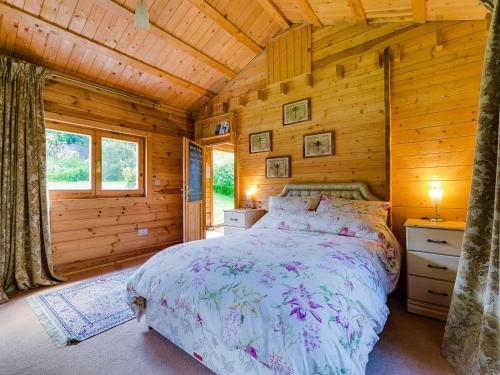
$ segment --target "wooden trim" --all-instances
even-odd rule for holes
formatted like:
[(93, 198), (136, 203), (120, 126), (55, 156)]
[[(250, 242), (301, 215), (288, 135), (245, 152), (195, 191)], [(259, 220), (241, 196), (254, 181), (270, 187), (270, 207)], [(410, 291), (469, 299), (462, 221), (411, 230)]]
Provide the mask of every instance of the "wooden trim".
[(9, 17), (20, 20), (25, 23), (41, 26), (50, 33), (61, 34), (63, 38), (82, 47), (88, 48), (98, 54), (101, 54), (121, 62), (132, 66), (138, 70), (169, 81), (178, 86), (182, 87), (202, 96), (210, 98), (215, 96), (215, 93), (196, 85), (173, 74), (155, 67), (124, 53), (119, 52), (105, 45), (101, 44), (86, 37), (47, 21), (42, 20), (30, 14), (24, 10), (10, 4), (0, 3), (0, 12)]
[(295, 1), (302, 11), (303, 11), (306, 18), (309, 22), (310, 23), (315, 26), (322, 26), (322, 24), (314, 10), (311, 6), (308, 0), (295, 0)]
[(220, 13), (205, 0), (187, 0), (210, 18), (222, 28), (247, 47), (253, 52), (257, 54), (261, 53), (264, 49), (260, 46), (253, 40), (244, 33), (236, 26), (227, 19), (224, 15)]
[[(142, 137), (133, 136), (129, 135), (125, 135), (118, 133), (106, 131), (96, 131), (95, 147), (96, 153), (96, 169), (95, 167), (96, 175), (96, 197), (121, 197), (144, 196), (145, 189), (144, 184), (145, 176), (145, 151), (144, 153), (145, 145), (145, 139)], [(138, 189), (122, 190), (102, 189), (102, 138), (108, 138), (137, 143), (138, 145)]]
[(283, 29), (287, 29), (291, 26), (290, 25), (289, 21), (287, 20), (285, 16), (276, 4), (271, 0), (257, 0), (257, 1), (268, 15)]
[[(385, 197), (386, 201), (392, 202), (392, 180), (391, 157), (391, 123), (392, 119), (391, 108), (391, 58), (390, 47), (386, 47), (383, 54), (384, 64), (384, 95), (385, 117), (385, 164), (386, 162), (385, 173), (386, 195)], [(388, 216), (388, 226), (392, 228), (392, 211)]]
[[(180, 39), (163, 29), (162, 29), (150, 21), (150, 25), (149, 32), (166, 41), (175, 48), (178, 48), (201, 62), (211, 67), (230, 78), (236, 78), (237, 73), (233, 71), (218, 61), (207, 55), (198, 49)], [(134, 12), (119, 4), (112, 0), (95, 0), (95, 3), (107, 10), (125, 19), (131, 23), (134, 23)]]
[(413, 17), (414, 21), (418, 23), (425, 23), (426, 21), (426, 0), (411, 0), (412, 9)]
[(366, 16), (361, 0), (347, 0), (347, 4), (351, 10), (352, 13), (357, 23), (361, 24), (366, 25), (368, 24)]

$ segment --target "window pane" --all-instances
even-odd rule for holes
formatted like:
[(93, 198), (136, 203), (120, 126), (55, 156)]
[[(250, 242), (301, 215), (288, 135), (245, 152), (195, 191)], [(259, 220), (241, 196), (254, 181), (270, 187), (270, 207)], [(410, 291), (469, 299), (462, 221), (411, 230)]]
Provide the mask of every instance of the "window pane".
[(138, 190), (138, 166), (139, 146), (138, 142), (134, 142), (102, 137), (102, 190)]
[(91, 190), (91, 185), (90, 173), (91, 169), (91, 136), (89, 135), (50, 129), (46, 129), (47, 161), (47, 171), (48, 189), (53, 190)]

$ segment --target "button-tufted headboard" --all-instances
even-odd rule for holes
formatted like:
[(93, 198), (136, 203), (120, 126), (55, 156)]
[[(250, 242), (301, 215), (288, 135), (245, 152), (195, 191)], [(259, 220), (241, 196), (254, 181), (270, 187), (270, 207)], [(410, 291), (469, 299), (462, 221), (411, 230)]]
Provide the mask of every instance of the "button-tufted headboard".
[(280, 195), (281, 196), (308, 196), (323, 193), (346, 199), (361, 200), (382, 200), (372, 193), (366, 183), (360, 182), (339, 182), (337, 183), (291, 183), (286, 185)]

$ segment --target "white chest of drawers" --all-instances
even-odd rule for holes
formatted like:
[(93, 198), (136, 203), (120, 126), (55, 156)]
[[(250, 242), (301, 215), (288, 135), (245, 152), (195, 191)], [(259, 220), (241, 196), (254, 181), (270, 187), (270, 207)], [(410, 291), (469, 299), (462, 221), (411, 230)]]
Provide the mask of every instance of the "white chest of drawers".
[(453, 221), (435, 222), (419, 219), (408, 219), (405, 224), (406, 229), (408, 289), (407, 310), (411, 312), (439, 319), (446, 320), (451, 299), (462, 245), (465, 223)]
[(263, 209), (233, 209), (231, 210), (224, 210), (224, 234), (226, 235), (245, 230), (249, 228), (263, 216), (267, 211)]

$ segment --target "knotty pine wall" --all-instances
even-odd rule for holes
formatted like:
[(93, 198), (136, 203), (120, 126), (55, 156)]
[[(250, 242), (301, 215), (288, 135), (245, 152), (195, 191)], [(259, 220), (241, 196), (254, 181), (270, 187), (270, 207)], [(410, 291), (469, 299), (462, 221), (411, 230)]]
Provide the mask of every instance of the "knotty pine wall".
[[(182, 186), (182, 135), (192, 136), (192, 126), (185, 111), (162, 107), (155, 109), (55, 81), (47, 81), (44, 93), (46, 118), (56, 117), (68, 121), (98, 121), (99, 126), (113, 125), (152, 133), (151, 141), (152, 153), (152, 174), (145, 179), (160, 179), (161, 185), (150, 184), (152, 191), (148, 199), (114, 198), (59, 200), (50, 200), (50, 217), (53, 251), (53, 258), (56, 270), (66, 272), (151, 252), (182, 241), (182, 201), (180, 190)], [(147, 228), (149, 232), (148, 236), (138, 237), (137, 228)]]
[[(382, 53), (385, 47), (392, 47), (391, 90), (391, 113), (392, 121), (390, 134), (393, 217), (393, 228), (400, 240), (404, 243), (404, 221), (409, 217), (431, 216), (432, 210), (427, 191), (431, 180), (442, 181), (445, 191), (441, 214), (448, 220), (465, 220), (473, 154), (479, 84), (486, 37), (485, 23), (481, 21), (461, 22), (431, 22), (423, 25), (405, 24), (381, 24), (368, 26), (346, 25), (325, 27), (313, 30), (312, 41), (313, 87), (307, 87), (303, 76), (288, 81), (288, 95), (281, 95), (276, 85), (267, 86), (265, 54), (258, 57), (232, 81), (224, 89), (213, 101), (227, 101), (234, 96), (242, 96), (247, 105), (231, 109), (239, 113), (238, 166), (240, 196), (244, 197), (244, 190), (250, 186), (256, 186), (258, 204), (265, 207), (269, 196), (279, 193), (287, 182), (354, 181), (367, 181), (374, 193), (382, 197), (388, 197), (389, 187), (386, 183), (383, 68), (375, 68), (374, 52)], [(324, 130), (335, 130), (336, 156), (302, 159), (302, 134)], [(281, 104), (310, 96), (312, 100), (312, 122), (284, 127), (281, 123)], [(266, 156), (292, 155), (292, 179), (266, 179), (264, 166)], [(248, 154), (248, 134), (266, 130), (273, 130), (273, 153)], [(256, 93), (258, 89), (266, 91), (266, 101), (258, 101)], [(344, 77), (336, 77), (336, 64), (342, 64), (344, 71)], [(436, 48), (437, 32), (444, 43)]]

